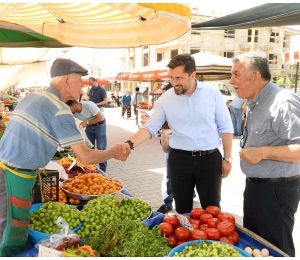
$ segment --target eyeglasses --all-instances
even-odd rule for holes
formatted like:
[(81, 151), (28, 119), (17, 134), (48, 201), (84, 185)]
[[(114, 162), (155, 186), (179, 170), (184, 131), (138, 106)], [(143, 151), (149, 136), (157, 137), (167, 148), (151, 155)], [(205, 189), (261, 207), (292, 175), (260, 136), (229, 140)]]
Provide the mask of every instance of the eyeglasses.
[(242, 138), (240, 140), (240, 147), (243, 148), (244, 148), (246, 141), (247, 141), (248, 133), (247, 127), (245, 125), (243, 132)]

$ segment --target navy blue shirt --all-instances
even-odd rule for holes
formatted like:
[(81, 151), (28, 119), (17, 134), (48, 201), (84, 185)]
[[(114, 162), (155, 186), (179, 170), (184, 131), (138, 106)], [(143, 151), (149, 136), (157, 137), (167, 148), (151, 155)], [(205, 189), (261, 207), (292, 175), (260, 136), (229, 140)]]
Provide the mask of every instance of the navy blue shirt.
[(89, 92), (89, 100), (95, 103), (97, 103), (101, 102), (107, 97), (107, 93), (106, 93), (105, 89), (100, 86), (96, 86), (98, 87), (92, 87)]

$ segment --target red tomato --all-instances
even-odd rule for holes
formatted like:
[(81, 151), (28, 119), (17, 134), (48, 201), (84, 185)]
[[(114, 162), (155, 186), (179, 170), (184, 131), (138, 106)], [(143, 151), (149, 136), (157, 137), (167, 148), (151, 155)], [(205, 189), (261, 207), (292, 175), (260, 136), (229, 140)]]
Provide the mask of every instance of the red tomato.
[(201, 224), (199, 228), (200, 229), (204, 231), (209, 228), (208, 225), (209, 224)]
[(169, 244), (173, 247), (175, 247), (177, 245), (177, 241), (175, 235), (171, 235), (167, 238), (169, 239)]
[(230, 244), (234, 244), (233, 240), (228, 237), (220, 237), (219, 241), (224, 242)]
[(221, 221), (217, 226), (217, 229), (220, 231), (222, 236), (227, 236), (235, 230), (235, 225), (231, 222), (227, 220), (223, 220), (225, 221)]
[(191, 223), (191, 225), (193, 228), (194, 229), (199, 229), (199, 226), (197, 224)]
[(217, 215), (222, 211), (216, 206), (209, 206), (204, 210), (208, 213), (209, 213), (215, 217), (217, 217)]
[(177, 242), (177, 246), (178, 245), (182, 244), (188, 241), (183, 240), (178, 240)]
[(201, 222), (200, 221), (199, 219), (191, 219), (191, 224), (194, 224), (198, 226), (199, 227)]
[(207, 220), (208, 227), (217, 228), (217, 226), (220, 222), (220, 220), (219, 219), (214, 217), (215, 218), (211, 218)]
[(178, 227), (175, 231), (175, 236), (177, 240), (188, 240), (190, 236), (190, 232), (191, 233), (187, 228), (183, 227)]
[(175, 228), (177, 228), (179, 226), (179, 222), (176, 216), (174, 215), (168, 215), (164, 217), (163, 222), (168, 223), (169, 223)]
[(233, 240), (234, 243), (237, 243), (239, 239), (239, 235), (237, 231), (236, 233), (235, 229), (233, 232), (228, 235), (228, 238), (232, 240)]
[(205, 213), (200, 216), (200, 220), (202, 224), (207, 224), (208, 219), (213, 218), (213, 216), (212, 215), (208, 213)]
[(200, 208), (194, 208), (191, 212), (191, 218), (195, 219), (199, 219), (202, 214), (206, 213), (204, 209)]
[(173, 226), (169, 223), (168, 223), (163, 222), (159, 225), (161, 234), (163, 234), (167, 236), (171, 235), (173, 232)]
[(222, 221), (227, 220), (228, 220), (234, 224), (235, 224), (235, 220), (234, 216), (230, 215), (232, 214), (226, 213), (220, 212), (222, 213), (219, 213), (217, 217)]
[(220, 235), (221, 235), (219, 230), (215, 228), (209, 228), (204, 232), (206, 232), (208, 239), (214, 240), (218, 240), (220, 239)]
[(205, 240), (207, 239), (207, 235), (205, 231), (197, 229), (194, 229), (191, 233), (191, 240)]

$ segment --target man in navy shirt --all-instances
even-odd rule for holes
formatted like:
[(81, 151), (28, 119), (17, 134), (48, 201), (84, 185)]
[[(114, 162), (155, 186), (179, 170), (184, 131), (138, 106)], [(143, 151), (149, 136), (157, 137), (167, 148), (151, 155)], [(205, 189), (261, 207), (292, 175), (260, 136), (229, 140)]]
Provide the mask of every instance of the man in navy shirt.
[(106, 92), (104, 88), (100, 86), (98, 86), (97, 81), (98, 80), (93, 77), (90, 77), (89, 80), (92, 87), (89, 92), (89, 100), (95, 103), (99, 107), (101, 107), (108, 103), (107, 93)]

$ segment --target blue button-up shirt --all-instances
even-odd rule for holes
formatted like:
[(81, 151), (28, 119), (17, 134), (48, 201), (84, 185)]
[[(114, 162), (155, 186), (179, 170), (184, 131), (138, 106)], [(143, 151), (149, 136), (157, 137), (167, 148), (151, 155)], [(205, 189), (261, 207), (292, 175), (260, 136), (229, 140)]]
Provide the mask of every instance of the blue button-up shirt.
[(152, 135), (153, 138), (166, 120), (172, 131), (172, 135), (170, 141), (170, 148), (192, 151), (197, 150), (209, 150), (219, 147), (220, 143), (220, 134), (225, 133), (233, 133), (233, 127), (229, 111), (219, 90), (210, 86), (197, 81), (197, 86), (194, 92), (191, 96), (183, 95), (177, 95), (172, 87), (166, 92), (156, 101), (153, 113), (150, 119), (145, 125), (145, 127)]

